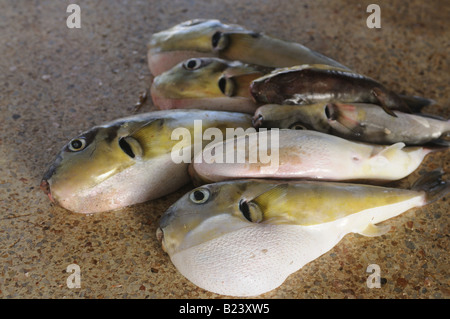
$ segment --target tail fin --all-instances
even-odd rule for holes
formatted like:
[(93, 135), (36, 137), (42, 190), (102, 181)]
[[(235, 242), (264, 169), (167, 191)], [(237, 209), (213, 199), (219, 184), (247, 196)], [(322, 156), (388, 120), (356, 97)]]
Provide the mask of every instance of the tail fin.
[(432, 152), (437, 151), (444, 151), (450, 148), (450, 141), (442, 138), (439, 138), (425, 144), (424, 147), (432, 151)]
[(424, 191), (426, 194), (426, 204), (432, 203), (438, 200), (443, 197), (450, 192), (450, 186), (449, 181), (443, 181), (442, 177), (444, 173), (442, 169), (436, 169), (438, 170), (431, 171), (426, 173), (422, 176), (412, 185), (411, 189), (418, 191)]
[(416, 96), (399, 95), (399, 96), (408, 106), (411, 109), (412, 113), (418, 113), (425, 107), (434, 104), (435, 102), (434, 100)]

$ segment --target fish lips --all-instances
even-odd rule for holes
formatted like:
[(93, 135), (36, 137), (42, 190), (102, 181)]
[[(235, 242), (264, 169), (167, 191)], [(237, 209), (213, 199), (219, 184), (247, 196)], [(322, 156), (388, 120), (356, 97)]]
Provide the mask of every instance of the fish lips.
[(176, 217), (176, 211), (174, 207), (175, 206), (172, 206), (168, 208), (168, 209), (163, 215), (160, 219), (158, 228), (157, 228), (156, 232), (156, 236), (157, 240), (161, 243), (162, 248), (164, 252), (168, 253), (168, 251), (165, 242), (164, 231), (173, 221)]
[(55, 203), (56, 205), (56, 202), (51, 193), (50, 183), (45, 179), (42, 179), (41, 184), (40, 182), (40, 187), (43, 192), (47, 195), (51, 202)]
[(51, 202), (57, 204), (56, 200), (53, 197), (51, 191), (51, 179), (55, 172), (57, 168), (60, 164), (62, 160), (62, 156), (60, 155), (59, 154), (52, 164), (47, 170), (42, 179), (40, 185), (40, 189), (47, 195)]
[(252, 125), (257, 129), (261, 127), (264, 121), (264, 118), (262, 114), (257, 111), (256, 110), (255, 114), (252, 119)]

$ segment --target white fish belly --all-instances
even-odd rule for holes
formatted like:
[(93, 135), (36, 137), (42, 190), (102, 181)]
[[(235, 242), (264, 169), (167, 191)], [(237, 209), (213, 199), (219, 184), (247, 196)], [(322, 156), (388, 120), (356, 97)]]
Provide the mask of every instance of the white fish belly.
[(182, 163), (178, 164), (173, 163), (169, 154), (145, 162), (137, 163), (121, 172), (114, 175), (92, 188), (84, 189), (74, 193), (70, 196), (65, 197), (60, 201), (60, 205), (69, 210), (75, 212), (88, 214), (92, 213), (115, 210), (134, 204), (140, 203), (166, 195), (176, 190), (189, 182), (189, 176), (187, 172), (187, 164)]
[(321, 255), (330, 249), (340, 240), (339, 236), (330, 241), (322, 241), (315, 231), (311, 232), (305, 227), (294, 225), (272, 225), (266, 224), (246, 227), (182, 251), (171, 256), (172, 262), (182, 275), (199, 287), (218, 294), (233, 296), (255, 296), (269, 291), (281, 285), (288, 276), (299, 269), (305, 264)]

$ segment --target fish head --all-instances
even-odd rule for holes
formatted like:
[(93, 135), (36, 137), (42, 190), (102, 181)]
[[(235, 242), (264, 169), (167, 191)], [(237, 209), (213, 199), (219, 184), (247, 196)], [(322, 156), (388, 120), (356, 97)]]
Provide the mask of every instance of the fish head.
[[(252, 227), (256, 223), (263, 222), (263, 216), (261, 208), (252, 202), (253, 195), (266, 188), (265, 183), (251, 183), (251, 181), (233, 181), (208, 184), (194, 189), (182, 197), (165, 212), (161, 219), (157, 233), (157, 237), (161, 241), (163, 249), (170, 255), (188, 249), (192, 247), (246, 227)], [(247, 191), (250, 184), (253, 186), (251, 192)]]
[(251, 81), (263, 75), (263, 71), (254, 66), (249, 65), (236, 61), (228, 61), (217, 58), (201, 57), (203, 58), (191, 58), (179, 63), (169, 70), (155, 77), (151, 87), (151, 94), (154, 104), (160, 109), (183, 108), (188, 108), (191, 106), (198, 108), (203, 105), (208, 108), (217, 104), (232, 111), (232, 105), (246, 103), (251, 105), (252, 114), (255, 108), (249, 92), (249, 86)]
[(155, 76), (169, 69), (178, 63), (192, 57), (209, 57), (218, 56), (219, 51), (223, 49), (228, 45), (228, 40), (224, 32), (245, 32), (246, 30), (239, 26), (224, 24), (215, 19), (195, 19), (181, 23), (163, 31), (153, 34), (148, 45), (148, 62), (151, 73)]
[[(102, 197), (115, 195), (105, 190), (101, 191), (99, 187), (107, 179), (133, 165), (136, 160), (132, 149), (138, 145), (131, 146), (124, 138), (127, 130), (121, 129), (122, 123), (109, 126), (98, 126), (82, 133), (68, 142), (62, 149), (43, 177), (41, 187), (52, 201), (70, 210), (76, 211), (83, 210), (82, 205), (87, 209), (96, 204), (89, 202), (95, 198), (89, 194), (98, 193), (97, 203), (102, 202)], [(114, 193), (120, 190), (115, 188)]]
[[(169, 180), (166, 187), (162, 187), (161, 175), (165, 168), (171, 172), (170, 157), (161, 159), (160, 153), (164, 153), (164, 147), (158, 145), (170, 145), (162, 140), (167, 134), (163, 125), (157, 121), (151, 121), (144, 126), (142, 121), (123, 119), (100, 126), (95, 127), (82, 133), (67, 143), (62, 149), (43, 177), (40, 188), (47, 194), (51, 201), (73, 212), (86, 213), (91, 213), (115, 210), (156, 197), (164, 190), (171, 186)], [(154, 140), (154, 145), (144, 140), (145, 135)]]

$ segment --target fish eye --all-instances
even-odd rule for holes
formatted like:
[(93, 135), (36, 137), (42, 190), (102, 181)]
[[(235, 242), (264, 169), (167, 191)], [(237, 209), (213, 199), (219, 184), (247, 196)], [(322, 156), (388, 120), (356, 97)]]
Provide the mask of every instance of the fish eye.
[(202, 64), (202, 60), (197, 58), (192, 58), (194, 59), (189, 59), (189, 60), (183, 63), (183, 67), (187, 70), (195, 70), (199, 68)]
[(201, 189), (195, 189), (194, 192), (193, 190), (189, 196), (190, 200), (196, 204), (202, 204), (209, 200), (210, 195), (210, 191), (208, 189), (204, 188), (199, 188)]
[(228, 45), (229, 39), (228, 41), (228, 36), (219, 31), (218, 31), (214, 33), (211, 39), (212, 46), (213, 50), (218, 51), (225, 49)]
[(297, 122), (292, 124), (289, 127), (289, 129), (300, 130), (307, 130), (307, 128), (303, 125)]
[(262, 211), (260, 209), (256, 204), (251, 202), (249, 204), (246, 200), (242, 199), (239, 202), (239, 209), (244, 217), (246, 219), (250, 222), (258, 223), (262, 221), (263, 217)]
[(86, 145), (86, 143), (85, 139), (81, 138), (77, 138), (70, 141), (68, 146), (69, 150), (73, 151), (74, 152), (80, 151), (84, 149)]
[(232, 79), (224, 76), (220, 77), (218, 82), (218, 86), (221, 92), (225, 95), (229, 97), (233, 96), (234, 90), (234, 84)]

